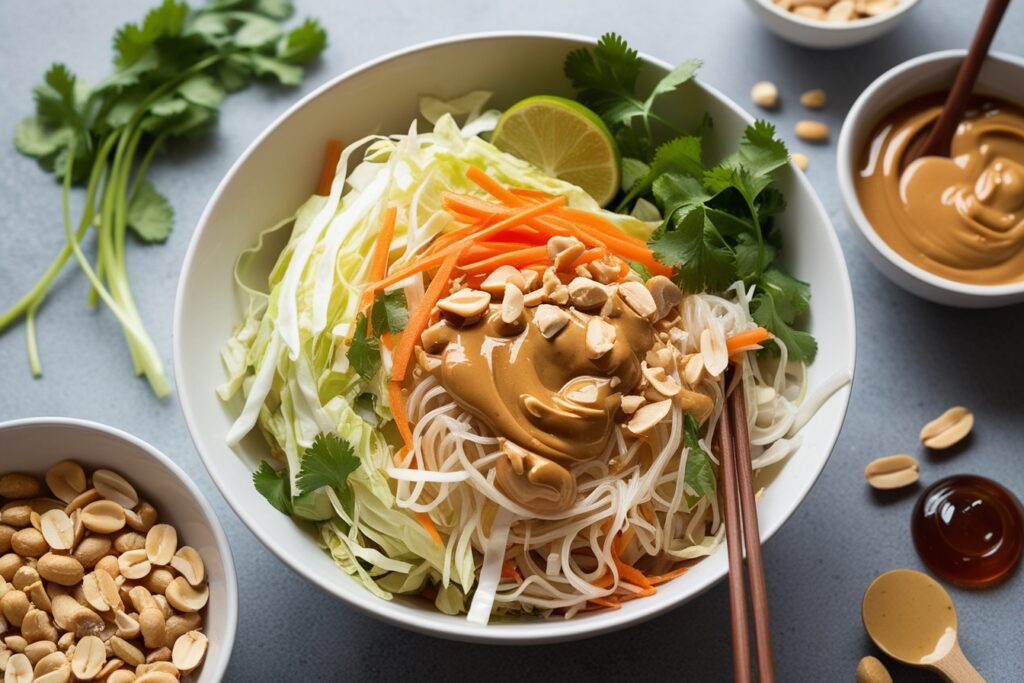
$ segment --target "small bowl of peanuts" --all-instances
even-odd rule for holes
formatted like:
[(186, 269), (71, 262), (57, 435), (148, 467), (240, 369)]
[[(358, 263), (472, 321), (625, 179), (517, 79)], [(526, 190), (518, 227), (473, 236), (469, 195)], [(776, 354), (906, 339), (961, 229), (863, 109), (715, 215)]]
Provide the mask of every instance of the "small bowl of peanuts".
[(92, 422), (61, 418), (37, 418), (0, 423), (0, 667), (6, 683), (66, 683), (70, 681), (103, 681), (107, 683), (207, 683), (221, 680), (228, 664), (237, 622), (237, 586), (228, 541), (210, 505), (183, 471), (158, 450), (124, 432)]
[(785, 40), (806, 47), (829, 49), (838, 49), (862, 44), (878, 38), (896, 27), (909, 13), (918, 4), (919, 0), (747, 0), (749, 6), (770, 30)]

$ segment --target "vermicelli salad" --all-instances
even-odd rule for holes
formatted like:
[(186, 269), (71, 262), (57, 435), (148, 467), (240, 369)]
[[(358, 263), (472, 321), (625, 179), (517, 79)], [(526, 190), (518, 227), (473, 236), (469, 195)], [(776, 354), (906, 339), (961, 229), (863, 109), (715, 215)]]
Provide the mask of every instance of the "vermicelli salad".
[(805, 368), (817, 349), (811, 336), (792, 327), (809, 306), (809, 290), (774, 262), (782, 243), (772, 220), (785, 206), (771, 180), (789, 156), (767, 123), (750, 125), (735, 154), (710, 167), (700, 157), (702, 131), (678, 132), (653, 108), (654, 99), (691, 79), (696, 62), (681, 64), (629, 112), (609, 93), (633, 93), (641, 60), (619, 38), (606, 35), (596, 47), (572, 52), (565, 65), (579, 98), (532, 97), (503, 112), (485, 111), (487, 93), (472, 93), (449, 103), (423, 97), (424, 123), (414, 121), (403, 135), (373, 135), (330, 150), (321, 189), (275, 230), (290, 229), (290, 236), (267, 280), (254, 287), (248, 265), (262, 243), (240, 257), (236, 277), (249, 299), (249, 310), (222, 352), (229, 378), (217, 391), (241, 411), (227, 438), (232, 445), (258, 426), (278, 463), (263, 463), (253, 477), (257, 489), (281, 512), (316, 523), (320, 540), (339, 566), (377, 596), (418, 595), (448, 614), (466, 613), (473, 622), (524, 615), (566, 617), (651, 594), (723, 541), (714, 432), (727, 393), (743, 378), (755, 470), (783, 461), (800, 447), (799, 428), (842, 379), (805, 399)]

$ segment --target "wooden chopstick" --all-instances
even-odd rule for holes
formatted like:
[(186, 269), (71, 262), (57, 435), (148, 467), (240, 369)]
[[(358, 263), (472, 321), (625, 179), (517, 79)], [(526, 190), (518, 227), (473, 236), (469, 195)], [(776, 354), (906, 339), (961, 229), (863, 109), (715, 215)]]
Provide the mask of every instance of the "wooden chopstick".
[(759, 679), (762, 683), (774, 683), (774, 674), (766, 586), (764, 576), (751, 463), (750, 445), (745, 408), (744, 386), (741, 377), (725, 402), (721, 418), (719, 442), (721, 449), (727, 548), (730, 568), (729, 576), (735, 681), (750, 681), (750, 644), (747, 624), (744, 573), (742, 552), (745, 545), (753, 615)]
[(750, 648), (743, 568), (743, 544), (735, 541), (742, 538), (739, 505), (738, 487), (732, 430), (728, 401), (725, 401), (718, 431), (718, 438), (724, 489), (724, 517), (729, 568), (730, 609), (732, 633), (734, 679), (735, 683), (749, 683), (751, 667)]

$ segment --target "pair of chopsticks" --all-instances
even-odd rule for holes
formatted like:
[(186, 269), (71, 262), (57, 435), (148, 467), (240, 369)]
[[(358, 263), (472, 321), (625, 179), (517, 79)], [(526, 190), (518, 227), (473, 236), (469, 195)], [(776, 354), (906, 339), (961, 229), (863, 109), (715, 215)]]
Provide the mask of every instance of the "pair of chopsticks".
[(746, 549), (759, 677), (760, 683), (773, 683), (774, 678), (766, 587), (763, 569), (757, 514), (753, 489), (753, 478), (742, 375), (740, 376), (724, 404), (718, 431), (724, 491), (724, 515), (729, 566), (730, 608), (732, 627), (734, 678), (737, 683), (748, 683), (751, 679), (751, 661), (743, 557), (744, 544)]

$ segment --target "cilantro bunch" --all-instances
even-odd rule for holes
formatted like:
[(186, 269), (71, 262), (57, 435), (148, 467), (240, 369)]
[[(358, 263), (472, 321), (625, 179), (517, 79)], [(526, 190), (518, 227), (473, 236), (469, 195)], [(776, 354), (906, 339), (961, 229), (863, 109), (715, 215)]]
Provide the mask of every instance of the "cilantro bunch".
[[(224, 96), (244, 88), (255, 78), (268, 78), (289, 86), (301, 83), (304, 65), (317, 57), (326, 45), (326, 33), (312, 18), (286, 34), (280, 24), (293, 13), (290, 0), (217, 0), (197, 9), (175, 0), (166, 0), (138, 22), (126, 24), (115, 33), (113, 72), (94, 86), (87, 85), (62, 64), (54, 64), (34, 91), (37, 112), (17, 126), (14, 143), (19, 151), (38, 160), (41, 167), (63, 183), (63, 216), (67, 243), (33, 287), (0, 317), (0, 332), (24, 316), (32, 373), (41, 374), (35, 335), (34, 317), (60, 271), (72, 255), (91, 283), (90, 305), (102, 299), (123, 327), (136, 372), (146, 376), (154, 392), (162, 397), (170, 391), (158, 352), (143, 325), (130, 288), (125, 259), (126, 236), (129, 229), (143, 242), (164, 242), (173, 226), (173, 210), (169, 201), (145, 178), (153, 157), (171, 141), (198, 138), (213, 125)], [(72, 226), (68, 203), (72, 184), (85, 184), (85, 206), (76, 228)], [(91, 230), (96, 232), (96, 260), (90, 264), (81, 244)]]
[(623, 188), (617, 210), (630, 211), (641, 198), (659, 207), (663, 221), (648, 242), (658, 260), (675, 268), (675, 280), (688, 291), (720, 291), (739, 280), (755, 292), (750, 308), (753, 318), (786, 346), (790, 360), (812, 362), (818, 347), (812, 335), (793, 327), (809, 310), (809, 285), (789, 275), (777, 261), (782, 239), (773, 219), (786, 208), (783, 196), (773, 184), (775, 172), (788, 162), (788, 151), (769, 122), (758, 121), (748, 127), (735, 153), (711, 167), (702, 159), (702, 138), (713, 125), (707, 114), (696, 131), (682, 131), (655, 110), (656, 100), (692, 79), (701, 62), (686, 60), (657, 82), (646, 98), (636, 95), (643, 62), (619, 35), (605, 34), (593, 49), (581, 48), (568, 54), (563, 69), (577, 91), (577, 100), (600, 115), (614, 135), (621, 152)]

